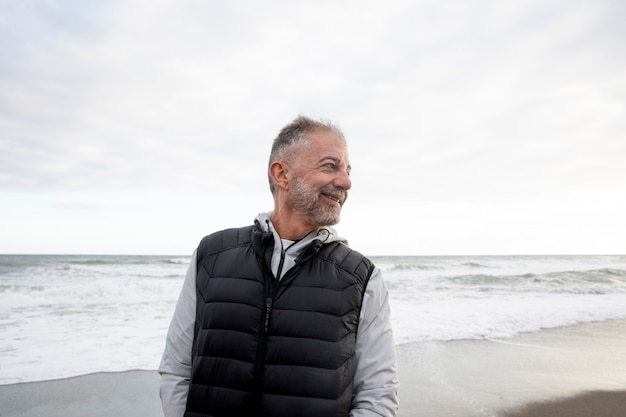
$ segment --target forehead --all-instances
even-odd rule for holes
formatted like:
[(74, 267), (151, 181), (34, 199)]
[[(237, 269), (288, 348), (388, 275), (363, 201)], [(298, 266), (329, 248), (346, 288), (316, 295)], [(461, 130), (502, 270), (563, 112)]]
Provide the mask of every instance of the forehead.
[(334, 133), (329, 131), (318, 131), (307, 134), (310, 145), (303, 150), (302, 157), (309, 159), (319, 159), (327, 157), (332, 157), (347, 163), (348, 157), (347, 147), (345, 141)]

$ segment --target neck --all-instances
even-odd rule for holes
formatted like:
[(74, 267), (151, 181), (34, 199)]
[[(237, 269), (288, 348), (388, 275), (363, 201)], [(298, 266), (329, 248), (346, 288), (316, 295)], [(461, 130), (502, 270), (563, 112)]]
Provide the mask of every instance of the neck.
[(296, 241), (302, 238), (311, 232), (319, 228), (305, 221), (296, 213), (290, 212), (276, 207), (270, 218), (273, 226), (276, 231), (281, 238), (284, 239)]

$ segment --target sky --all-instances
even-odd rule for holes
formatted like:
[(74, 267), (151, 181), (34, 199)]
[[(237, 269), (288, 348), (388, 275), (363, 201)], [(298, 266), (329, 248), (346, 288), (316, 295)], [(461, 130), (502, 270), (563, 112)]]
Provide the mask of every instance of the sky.
[(270, 144), (280, 129), (299, 115), (331, 121), (341, 126), (348, 140), (353, 186), (336, 229), (357, 250), (369, 256), (388, 255), (626, 254), (626, 7), (622, 0), (432, 1), (428, 0), (348, 1), (202, 1), (198, 0), (28, 1), (0, 0), (0, 254), (191, 254), (203, 236), (219, 229), (249, 225), (258, 213), (273, 209), (266, 173)]

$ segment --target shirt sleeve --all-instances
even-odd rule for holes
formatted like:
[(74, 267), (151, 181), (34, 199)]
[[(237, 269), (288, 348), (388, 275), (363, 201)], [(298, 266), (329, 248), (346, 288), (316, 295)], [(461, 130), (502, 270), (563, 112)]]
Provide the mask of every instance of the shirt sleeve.
[(180, 295), (176, 305), (175, 311), (167, 333), (165, 348), (159, 368), (159, 372), (161, 376), (159, 388), (164, 417), (182, 417), (185, 411), (191, 373), (191, 358), (194, 333), (196, 302), (196, 252), (193, 253), (192, 259), (188, 268)]
[(388, 292), (383, 280), (381, 271), (377, 267), (373, 272), (367, 286), (363, 301), (356, 343), (357, 368), (354, 383), (354, 392), (350, 417), (395, 417), (398, 407), (397, 386), (398, 388), (396, 350), (391, 325), (389, 299)]

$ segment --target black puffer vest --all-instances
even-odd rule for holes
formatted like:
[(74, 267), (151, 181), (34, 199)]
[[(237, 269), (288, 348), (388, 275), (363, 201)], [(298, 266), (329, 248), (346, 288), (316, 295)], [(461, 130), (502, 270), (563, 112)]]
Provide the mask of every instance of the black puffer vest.
[(274, 240), (272, 234), (261, 232), (256, 226), (227, 230), (205, 237), (198, 248), (196, 325), (193, 345), (191, 381), (185, 417), (239, 417), (256, 416), (347, 417), (350, 409), (356, 365), (355, 352), (356, 335), (364, 292), (373, 267), (369, 260), (345, 245), (335, 242), (322, 245), (317, 239), (304, 252), (293, 267), (278, 282), (271, 273), (270, 265)]

